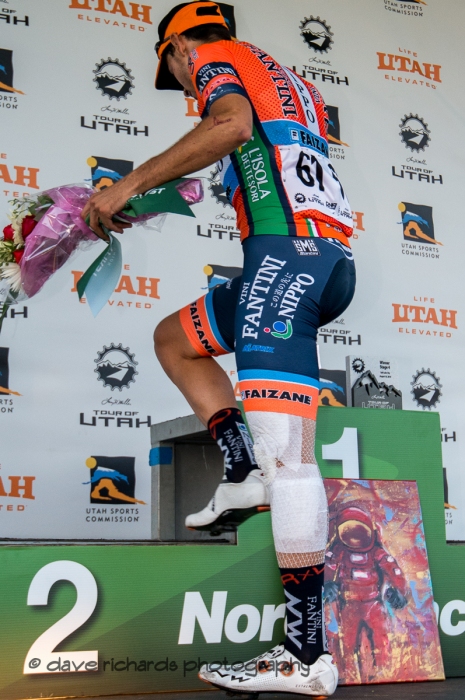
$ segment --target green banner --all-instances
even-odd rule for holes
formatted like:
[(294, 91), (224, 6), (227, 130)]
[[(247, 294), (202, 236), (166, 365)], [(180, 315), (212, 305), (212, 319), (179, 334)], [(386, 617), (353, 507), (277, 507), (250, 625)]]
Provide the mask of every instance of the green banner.
[[(283, 639), (283, 623), (277, 607), (284, 602), (272, 541), (269, 513), (253, 517), (240, 528), (237, 546), (222, 544), (39, 546), (3, 546), (0, 550), (0, 601), (3, 649), (0, 658), (0, 698), (6, 700), (42, 696), (78, 696), (206, 688), (197, 678), (198, 664), (226, 659), (230, 662), (247, 660)], [(321, 408), (317, 436), (317, 458), (325, 477), (357, 476), (361, 479), (417, 480), (419, 491), (435, 599), (439, 607), (439, 623), (446, 675), (465, 675), (465, 558), (462, 546), (446, 546), (445, 535), (439, 415), (404, 411), (372, 411), (361, 409)]]

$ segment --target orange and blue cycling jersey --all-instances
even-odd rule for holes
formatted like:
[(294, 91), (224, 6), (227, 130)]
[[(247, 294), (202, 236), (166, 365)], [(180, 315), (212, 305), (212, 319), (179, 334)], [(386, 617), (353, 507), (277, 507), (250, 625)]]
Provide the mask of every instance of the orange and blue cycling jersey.
[(229, 200), (237, 212), (237, 220), (242, 239), (258, 235), (280, 235), (335, 238), (347, 245), (353, 227), (351, 209), (343, 188), (330, 161), (327, 137), (327, 111), (322, 97), (316, 88), (289, 69), (280, 65), (264, 51), (246, 42), (221, 41), (198, 46), (190, 55), (189, 64), (196, 90), (200, 114), (205, 117), (216, 100), (228, 94), (240, 94), (249, 100), (253, 114), (253, 134), (250, 140), (221, 161), (218, 166), (224, 188)]

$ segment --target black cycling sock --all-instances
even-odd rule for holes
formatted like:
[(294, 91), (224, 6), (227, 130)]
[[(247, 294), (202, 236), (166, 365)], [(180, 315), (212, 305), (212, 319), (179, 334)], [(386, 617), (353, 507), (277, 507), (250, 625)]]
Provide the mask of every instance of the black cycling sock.
[(239, 483), (243, 481), (252, 470), (257, 468), (252, 449), (253, 443), (240, 411), (237, 407), (221, 409), (208, 420), (208, 428), (213, 438), (217, 443), (224, 455), (225, 475), (228, 481)]
[(281, 578), (284, 588), (286, 603), (287, 634), (284, 644), (285, 648), (295, 656), (302, 664), (309, 665), (315, 663), (319, 656), (327, 651), (324, 626), (323, 592), (324, 580), (324, 564), (316, 566), (297, 568), (280, 568)]

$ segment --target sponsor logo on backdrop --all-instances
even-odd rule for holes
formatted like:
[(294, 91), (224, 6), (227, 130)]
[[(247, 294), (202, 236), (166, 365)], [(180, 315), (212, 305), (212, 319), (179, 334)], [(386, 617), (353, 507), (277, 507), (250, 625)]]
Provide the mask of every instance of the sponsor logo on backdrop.
[(411, 384), (412, 387), (411, 392), (413, 400), (419, 408), (431, 410), (436, 407), (439, 402), (442, 395), (442, 385), (434, 372), (429, 369), (422, 368), (414, 374)]
[(133, 162), (124, 160), (114, 159), (110, 159), (99, 156), (91, 156), (86, 160), (91, 169), (91, 178), (92, 184), (96, 189), (101, 190), (105, 189), (119, 181), (133, 170)]
[(402, 143), (413, 152), (424, 151), (427, 146), (429, 146), (430, 138), (430, 131), (426, 122), (416, 114), (414, 115), (411, 113), (403, 117), (400, 123), (400, 135)]
[(238, 267), (229, 267), (213, 264), (208, 264), (203, 268), (203, 272), (207, 275), (207, 287), (202, 289), (212, 290), (216, 287), (222, 284), (230, 282), (234, 278), (242, 274), (242, 268)]
[(223, 161), (221, 160), (216, 165), (214, 169), (210, 172), (210, 176), (208, 179), (210, 192), (212, 196), (218, 204), (222, 204), (222, 206), (230, 209), (234, 209), (228, 198), (230, 192), (227, 192), (224, 188), (220, 178), (220, 174), (223, 167)]
[(328, 125), (328, 132), (327, 136), (329, 145), (330, 156), (331, 158), (340, 160), (345, 159), (345, 148), (349, 148), (349, 144), (342, 140), (341, 133), (341, 129), (339, 115), (339, 108), (331, 105), (327, 105), (328, 116), (329, 120)]
[(321, 327), (318, 332), (318, 340), (319, 344), (334, 345), (341, 345), (349, 347), (353, 345), (358, 346), (362, 345), (362, 335), (356, 332), (345, 328), (345, 321), (343, 317), (339, 317), (326, 327)]
[(424, 258), (439, 259), (439, 251), (443, 244), (435, 239), (432, 207), (425, 205), (414, 204), (409, 202), (400, 202), (398, 208), (401, 213), (403, 234), (402, 253), (407, 256), (411, 256)]
[[(134, 88), (134, 77), (126, 65), (117, 58), (113, 59), (109, 57), (101, 60), (95, 65), (93, 80), (96, 88), (101, 94), (103, 98), (108, 98), (109, 102), (99, 106), (92, 115), (80, 116), (80, 122), (81, 128), (102, 132), (131, 136), (149, 136), (149, 127), (146, 125), (142, 127), (138, 124), (137, 120), (132, 118), (128, 106), (122, 100), (127, 100), (131, 95)], [(115, 99), (119, 106), (113, 103)]]
[(416, 17), (423, 17), (424, 7), (428, 4), (423, 0), (383, 0), (384, 4), (385, 10), (397, 14), (406, 15)]
[[(11, 512), (24, 512), (29, 503), (18, 503), (18, 499), (22, 500), (25, 499), (29, 501), (35, 500), (34, 487), (35, 476), (28, 476), (8, 475), (0, 474), (0, 514)], [(14, 499), (13, 501), (4, 499)]]
[(18, 16), (17, 11), (13, 9), (9, 8), (0, 8), (0, 22), (3, 21), (6, 25), (10, 25), (16, 27), (25, 27), (29, 26), (29, 18), (26, 14), (22, 17)]
[[(11, 306), (5, 311), (4, 304), (0, 300), (0, 317), (5, 312), (4, 323), (8, 318), (14, 319), (18, 318), (19, 320), (28, 318), (28, 312), (29, 310), (27, 306)], [(6, 280), (0, 280), (0, 299), (2, 298), (3, 294), (8, 292), (9, 288), (9, 284), (7, 284)], [(5, 287), (2, 286), (2, 282), (5, 282)]]
[(457, 310), (441, 308), (433, 297), (423, 296), (413, 296), (413, 303), (392, 303), (392, 308), (393, 312), (391, 320), (398, 332), (407, 335), (415, 335), (418, 339), (427, 337), (446, 338), (451, 338), (454, 330), (458, 329), (457, 320)]
[(135, 382), (135, 377), (138, 373), (136, 369), (138, 364), (133, 353), (131, 353), (129, 348), (123, 348), (121, 343), (117, 345), (112, 344), (108, 347), (104, 346), (103, 350), (98, 352), (98, 356), (95, 360), (96, 366), (95, 371), (99, 381), (101, 381), (105, 387), (110, 387), (112, 392), (115, 388), (121, 392), (123, 388), (128, 388), (130, 384)]
[[(451, 526), (453, 525), (453, 512), (451, 511), (456, 511), (458, 508), (450, 503), (449, 492), (449, 488), (447, 474), (447, 469), (443, 468), (444, 499), (445, 517), (445, 524)], [(440, 430), (444, 430), (443, 428)]]
[(352, 237), (354, 240), (359, 238), (357, 231), (365, 231), (364, 224), (364, 212), (352, 211), (353, 227), (353, 232)]
[(320, 382), (319, 405), (342, 407), (347, 405), (346, 390), (346, 372), (342, 370), (336, 370), (320, 369)]
[(14, 86), (13, 51), (8, 49), (0, 48), (0, 108), (16, 110), (20, 101), (19, 95), (24, 95), (25, 93), (18, 88)]
[[(19, 165), (13, 165), (3, 162), (7, 160), (7, 153), (0, 153), (0, 185), (2, 189), (3, 195), (9, 199), (13, 198), (17, 198), (31, 195), (26, 189), (39, 189), (38, 176), (40, 169), (35, 167)], [(10, 186), (12, 189), (5, 189), (5, 186)], [(20, 191), (18, 188), (22, 188)]]
[(431, 140), (430, 131), (425, 121), (417, 115), (410, 114), (404, 116), (399, 125), (401, 129), (399, 133), (401, 141), (411, 154), (405, 157), (405, 163), (398, 165), (393, 165), (391, 169), (392, 175), (403, 179), (422, 183), (439, 184), (443, 185), (443, 178), (441, 174), (436, 174), (428, 166), (426, 159), (422, 156), (422, 152), (428, 147)]
[[(135, 457), (113, 457), (96, 455), (89, 457), (84, 464), (90, 471), (90, 479), (82, 484), (89, 487), (89, 499), (92, 506), (86, 508), (85, 522), (96, 523), (113, 523), (120, 522), (131, 523), (139, 521), (139, 509), (135, 505), (146, 505), (145, 501), (139, 500), (135, 497), (136, 478), (135, 473)], [(126, 507), (114, 507), (117, 505), (123, 505)]]
[(398, 47), (395, 53), (391, 53), (377, 52), (378, 63), (377, 68), (382, 71), (386, 80), (402, 83), (414, 86), (421, 86), (436, 89), (437, 85), (442, 82), (441, 73), (442, 66), (438, 64), (434, 64), (423, 60), (419, 57), (418, 53), (409, 49)]
[(99, 23), (101, 26), (114, 27), (136, 31), (145, 31), (148, 26), (152, 24), (151, 15), (152, 6), (125, 0), (70, 0), (69, 9), (77, 11), (76, 16), (79, 21)]
[(198, 224), (196, 229), (198, 237), (207, 238), (213, 240), (222, 240), (229, 241), (240, 240), (240, 232), (234, 225), (221, 223), (224, 221), (231, 220), (235, 220), (235, 217), (229, 217), (226, 219), (218, 215), (217, 217), (221, 220), (217, 223), (209, 223), (207, 227)]
[[(108, 307), (121, 309), (122, 308), (131, 309), (131, 312), (142, 310), (148, 310), (152, 309), (154, 305), (152, 301), (148, 301), (148, 299), (160, 300), (159, 287), (160, 278), (154, 278), (132, 274), (128, 263), (123, 265), (124, 271), (113, 293), (121, 296), (117, 298), (112, 298), (108, 300)], [(73, 293), (77, 293), (77, 283), (85, 272), (77, 270), (72, 270), (73, 281), (71, 291)], [(86, 304), (85, 296), (79, 302)]]
[(349, 80), (347, 76), (342, 77), (339, 73), (333, 66), (329, 57), (334, 43), (334, 36), (330, 26), (324, 18), (310, 16), (303, 19), (300, 23), (300, 34), (304, 43), (311, 53), (306, 63), (301, 65), (300, 73), (294, 65), (293, 70), (306, 79), (314, 83), (318, 81), (325, 83), (331, 83), (335, 85), (349, 85)]
[(399, 383), (396, 363), (390, 360), (362, 356), (346, 356), (347, 394), (347, 405), (355, 407), (382, 409), (402, 409), (402, 393), (397, 387)]
[(325, 21), (320, 19), (319, 17), (315, 18), (311, 16), (310, 18), (306, 18), (300, 23), (301, 35), (308, 47), (319, 53), (325, 53), (330, 50), (333, 43), (333, 34), (330, 28)]
[[(112, 393), (101, 400), (99, 408), (80, 412), (79, 422), (81, 426), (112, 428), (139, 428), (143, 426), (150, 427), (152, 417), (143, 415), (139, 410), (133, 410), (132, 398), (130, 392), (138, 374), (138, 363), (129, 347), (125, 347), (121, 344), (112, 343), (98, 352), (94, 362), (95, 366), (94, 371), (97, 375), (97, 380), (102, 383), (104, 389), (110, 389)], [(118, 398), (123, 390), (128, 390), (124, 397)], [(119, 394), (113, 395), (114, 390), (118, 390)]]
[(96, 66), (95, 70), (93, 71), (95, 75), (94, 80), (97, 89), (105, 96), (118, 101), (122, 99), (127, 99), (128, 95), (131, 94), (134, 86), (134, 79), (132, 75), (131, 70), (127, 68), (125, 63), (121, 63), (118, 59), (113, 59), (109, 58), (106, 60), (102, 59)]
[(457, 434), (455, 430), (454, 429), (451, 433), (450, 431), (451, 430), (443, 427), (441, 429), (441, 442), (446, 443), (450, 442), (453, 443), (457, 442)]
[(14, 413), (14, 397), (19, 397), (22, 395), (10, 387), (9, 356), (9, 348), (4, 347), (0, 347), (0, 414)]

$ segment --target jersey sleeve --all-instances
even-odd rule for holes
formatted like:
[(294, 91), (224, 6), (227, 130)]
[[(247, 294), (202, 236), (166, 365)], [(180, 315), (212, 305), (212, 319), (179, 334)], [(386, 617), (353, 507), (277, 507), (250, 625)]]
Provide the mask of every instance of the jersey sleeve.
[(203, 44), (192, 51), (189, 57), (189, 67), (192, 74), (198, 101), (202, 116), (208, 115), (210, 108), (215, 101), (228, 94), (239, 94), (247, 98), (247, 93), (236, 69), (234, 56), (227, 46), (228, 42), (221, 41), (208, 44)]

